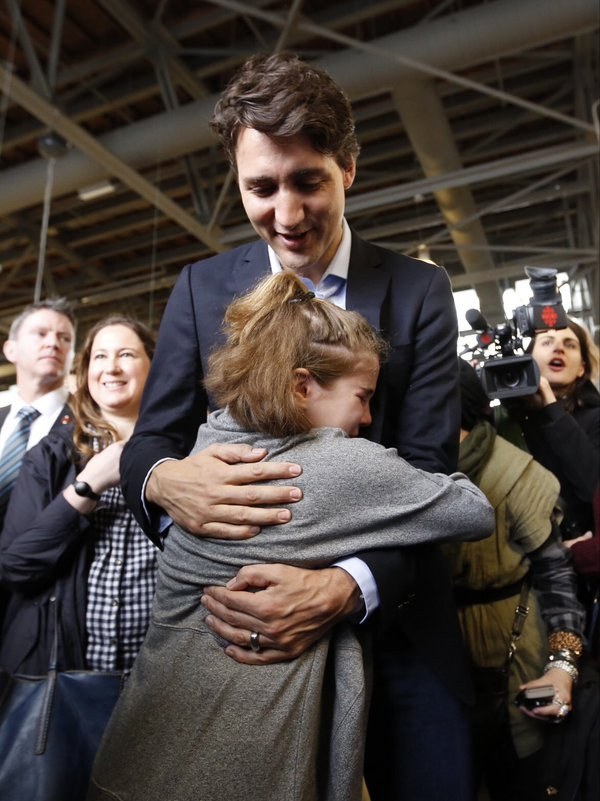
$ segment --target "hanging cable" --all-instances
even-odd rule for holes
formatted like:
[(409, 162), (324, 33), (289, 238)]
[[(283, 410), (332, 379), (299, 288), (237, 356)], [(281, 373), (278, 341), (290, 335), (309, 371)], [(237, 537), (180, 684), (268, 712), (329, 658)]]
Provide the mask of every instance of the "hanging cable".
[(46, 178), (44, 192), (42, 222), (40, 233), (38, 260), (36, 279), (34, 291), (34, 302), (40, 302), (45, 266), (48, 230), (56, 160), (67, 152), (67, 145), (64, 139), (56, 133), (51, 131), (38, 139), (38, 151), (47, 161)]
[(44, 193), (42, 223), (40, 233), (39, 249), (36, 279), (34, 293), (34, 303), (40, 302), (43, 278), (45, 266), (45, 261), (47, 238), (52, 192), (54, 180), (54, 170), (56, 162), (56, 158), (51, 158), (47, 161), (46, 178)]

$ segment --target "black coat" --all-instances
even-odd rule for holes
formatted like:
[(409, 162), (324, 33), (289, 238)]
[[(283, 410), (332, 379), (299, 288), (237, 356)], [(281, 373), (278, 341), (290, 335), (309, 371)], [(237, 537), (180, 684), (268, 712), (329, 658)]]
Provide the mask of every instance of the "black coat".
[(573, 538), (590, 530), (594, 532), (593, 500), (600, 481), (600, 395), (589, 381), (583, 388), (580, 397), (581, 402), (572, 413), (566, 411), (561, 401), (550, 404), (539, 411), (531, 412), (520, 411), (519, 419), (527, 447), (536, 460), (549, 470), (558, 478), (565, 507), (565, 519), (561, 527), (564, 538)]
[(65, 425), (52, 432), (26, 454), (7, 510), (4, 527), (0, 539), (0, 581), (10, 592), (0, 643), (0, 668), (12, 673), (40, 674), (47, 672), (54, 631), (53, 597), (60, 606), (59, 657), (61, 669), (80, 669), (85, 668), (87, 584), (92, 546), (84, 535), (90, 523), (63, 498), (62, 490), (72, 482), (78, 470), (72, 438), (72, 425)]
[[(59, 429), (70, 422), (72, 418), (71, 408), (66, 404), (65, 404), (55, 421), (50, 431), (53, 431)], [(6, 512), (9, 498), (5, 496), (0, 503), (0, 530), (1, 530)], [(0, 427), (2, 427), (10, 411), (11, 406), (8, 406), (0, 408)]]

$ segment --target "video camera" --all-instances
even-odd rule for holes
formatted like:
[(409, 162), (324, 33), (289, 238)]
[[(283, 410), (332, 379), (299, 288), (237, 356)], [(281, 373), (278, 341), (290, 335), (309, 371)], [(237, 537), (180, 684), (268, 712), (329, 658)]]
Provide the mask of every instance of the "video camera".
[[(568, 321), (557, 286), (556, 270), (552, 268), (525, 267), (525, 272), (530, 279), (532, 294), (529, 304), (514, 309), (512, 320), (492, 328), (477, 309), (469, 309), (466, 313), (466, 320), (477, 333), (477, 348), (466, 348), (464, 352), (483, 355), (484, 362), (480, 370), (480, 379), (489, 399), (503, 399), (516, 398), (535, 394), (539, 386), (540, 374), (537, 364), (531, 355), (523, 353), (523, 337), (532, 338), (538, 331), (567, 328)], [(493, 346), (495, 351), (486, 356), (487, 350)], [(522, 355), (517, 355), (515, 351), (521, 351)]]

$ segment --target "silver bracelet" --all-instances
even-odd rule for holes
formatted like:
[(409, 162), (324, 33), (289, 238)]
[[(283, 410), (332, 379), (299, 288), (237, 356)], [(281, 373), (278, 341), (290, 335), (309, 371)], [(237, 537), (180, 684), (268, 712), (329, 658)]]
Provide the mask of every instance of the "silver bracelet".
[(555, 660), (548, 662), (544, 669), (544, 673), (548, 672), (550, 669), (555, 668), (562, 670), (569, 674), (575, 683), (577, 682), (579, 674), (577, 667), (571, 663), (565, 660)]

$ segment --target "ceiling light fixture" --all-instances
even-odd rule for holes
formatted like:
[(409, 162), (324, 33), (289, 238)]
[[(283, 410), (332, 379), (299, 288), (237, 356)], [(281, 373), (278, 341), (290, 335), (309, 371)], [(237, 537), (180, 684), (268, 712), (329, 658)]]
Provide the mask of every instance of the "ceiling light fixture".
[(109, 180), (104, 180), (104, 181), (79, 189), (77, 193), (80, 199), (84, 201), (92, 200), (113, 193), (115, 190), (115, 185)]

